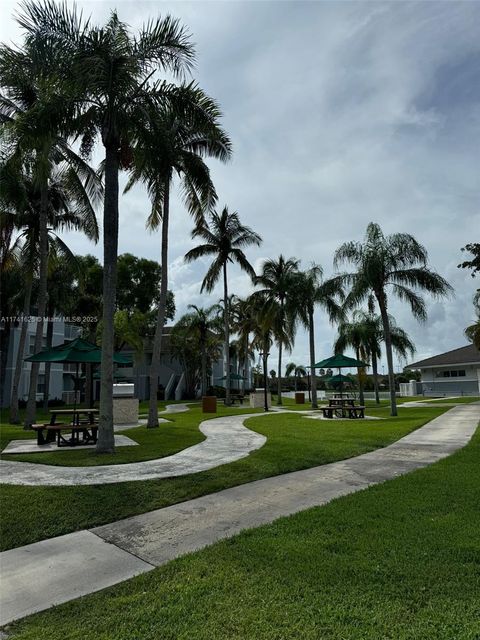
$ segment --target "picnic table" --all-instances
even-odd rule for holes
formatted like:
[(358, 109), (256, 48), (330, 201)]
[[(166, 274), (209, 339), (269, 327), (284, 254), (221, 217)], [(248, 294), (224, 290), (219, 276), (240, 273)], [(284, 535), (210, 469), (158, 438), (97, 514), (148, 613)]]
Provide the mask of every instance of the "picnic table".
[(355, 405), (355, 399), (352, 397), (343, 397), (335, 396), (329, 399), (329, 406), (321, 408), (321, 410), (325, 418), (342, 418), (357, 419), (365, 417), (365, 406)]
[[(54, 442), (57, 438), (57, 446), (72, 446), (97, 443), (98, 423), (95, 419), (98, 409), (88, 408), (86, 409), (55, 409), (50, 411), (51, 416), (50, 422), (41, 424), (33, 424), (31, 428), (37, 432), (37, 444), (42, 445)], [(57, 422), (57, 416), (72, 416), (71, 422)], [(70, 433), (70, 437), (65, 437), (61, 433), (66, 431)], [(86, 416), (86, 419), (81, 419), (82, 414)]]
[[(54, 409), (50, 411), (51, 417), (50, 421), (50, 425), (55, 425), (57, 416), (67, 416), (71, 415), (72, 419), (71, 424), (78, 425), (86, 423), (90, 424), (95, 424), (95, 416), (99, 414), (99, 410), (94, 408), (77, 408), (75, 409)], [(83, 415), (87, 416), (87, 418), (83, 420), (79, 417)]]
[(335, 407), (354, 406), (355, 402), (355, 399), (351, 397), (334, 397), (329, 399), (329, 407)]

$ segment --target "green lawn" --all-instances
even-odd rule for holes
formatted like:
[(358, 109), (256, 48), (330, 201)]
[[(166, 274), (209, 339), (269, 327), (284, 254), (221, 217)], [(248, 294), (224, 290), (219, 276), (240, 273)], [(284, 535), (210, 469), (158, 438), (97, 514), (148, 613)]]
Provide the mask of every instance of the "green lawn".
[[(17, 547), (31, 542), (98, 525), (214, 492), (243, 483), (353, 456), (388, 444), (442, 413), (442, 408), (421, 408), (401, 409), (398, 419), (387, 418), (388, 409), (369, 410), (371, 414), (382, 416), (384, 420), (366, 421), (324, 421), (310, 420), (298, 414), (275, 414), (253, 418), (248, 421), (249, 427), (266, 435), (268, 439), (263, 447), (242, 460), (201, 473), (166, 479), (92, 486), (62, 487), (28, 487), (3, 485), (1, 493), (1, 541), (3, 549)], [(206, 417), (197, 412), (196, 419), (188, 412), (175, 415), (175, 425), (183, 427), (182, 433), (198, 436), (198, 423)], [(157, 432), (163, 434), (162, 425)]]
[(244, 533), (117, 586), (33, 616), (11, 628), (13, 640), (191, 640), (411, 640), (477, 640), (480, 636), (480, 553), (478, 489), (480, 485), (480, 430), (467, 447), (437, 464), (311, 510)]

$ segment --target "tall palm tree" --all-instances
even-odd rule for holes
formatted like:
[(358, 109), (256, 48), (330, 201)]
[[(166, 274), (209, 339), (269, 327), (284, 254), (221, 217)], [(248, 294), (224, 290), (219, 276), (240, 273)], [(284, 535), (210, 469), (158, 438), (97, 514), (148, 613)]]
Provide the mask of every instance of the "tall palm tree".
[(104, 238), (103, 322), (99, 432), (96, 451), (100, 453), (114, 452), (113, 419), (113, 369), (114, 317), (116, 293), (116, 270), (118, 243), (118, 182), (120, 170), (129, 166), (132, 159), (131, 148), (142, 129), (149, 126), (148, 114), (153, 104), (160, 105), (172, 98), (182, 103), (182, 90), (158, 78), (158, 72), (169, 72), (178, 78), (190, 68), (195, 55), (187, 31), (169, 16), (149, 22), (134, 36), (114, 11), (103, 28), (93, 26), (71, 7), (50, 2), (40, 5), (29, 1), (21, 24), (35, 40), (57, 49), (57, 56), (69, 62), (62, 77), (67, 79), (70, 102), (76, 108), (73, 123), (82, 139), (82, 150), (86, 153), (92, 149), (97, 135), (101, 139), (105, 153), (104, 164), (105, 191), (103, 220)]
[(343, 299), (343, 289), (340, 282), (332, 279), (322, 281), (323, 271), (320, 265), (313, 264), (309, 269), (296, 275), (293, 293), (289, 300), (289, 313), (293, 314), (296, 320), (306, 328), (309, 334), (310, 367), (311, 375), (311, 402), (312, 408), (318, 408), (315, 367), (315, 309), (318, 305), (326, 312), (331, 323), (342, 320), (344, 316), (343, 310), (338, 301)]
[[(282, 383), (282, 356), (283, 348), (288, 348), (289, 344), (293, 343), (294, 336), (293, 331), (294, 324), (288, 323), (288, 319), (286, 315), (286, 303), (287, 297), (291, 294), (295, 275), (298, 271), (299, 261), (293, 258), (286, 259), (282, 254), (277, 260), (271, 259), (264, 262), (261, 273), (255, 279), (255, 284), (260, 287), (260, 293), (265, 296), (270, 300), (278, 303), (278, 315), (276, 319), (276, 341), (278, 348), (277, 404), (282, 405), (281, 385)], [(290, 326), (291, 330), (286, 340), (281, 337), (285, 334), (285, 327)]]
[(336, 277), (337, 281), (350, 288), (345, 304), (347, 308), (355, 308), (367, 300), (369, 311), (373, 311), (376, 300), (382, 320), (388, 368), (391, 410), (391, 416), (397, 416), (396, 396), (390, 323), (388, 310), (390, 294), (408, 303), (415, 318), (420, 321), (425, 321), (427, 316), (425, 300), (419, 292), (426, 292), (437, 298), (445, 297), (453, 291), (448, 282), (437, 273), (428, 267), (428, 251), (411, 234), (398, 233), (385, 236), (377, 223), (369, 223), (363, 243), (351, 241), (343, 244), (336, 251), (334, 261), (335, 266), (345, 263), (355, 266), (355, 272), (341, 274)]
[(255, 271), (245, 255), (243, 249), (249, 246), (259, 246), (262, 241), (261, 237), (251, 229), (241, 223), (238, 213), (230, 213), (225, 205), (221, 213), (213, 212), (210, 217), (210, 221), (199, 225), (192, 233), (192, 237), (204, 239), (205, 243), (190, 250), (185, 256), (186, 262), (191, 262), (200, 258), (210, 256), (215, 256), (202, 283), (201, 291), (211, 292), (223, 274), (224, 334), (225, 342), (224, 347), (226, 371), (226, 394), (225, 403), (230, 406), (230, 355), (229, 351), (230, 335), (230, 327), (228, 281), (227, 264), (236, 262), (253, 280), (255, 276)]
[[(69, 102), (65, 98), (64, 87), (61, 80), (61, 72), (68, 57), (54, 47), (49, 33), (40, 31), (31, 13), (43, 8), (27, 1), (17, 19), (25, 34), (22, 48), (0, 45), (0, 82), (2, 89), (0, 100), (0, 121), (3, 125), (3, 139), (9, 158), (8, 164), (16, 166), (18, 171), (27, 164), (38, 192), (37, 214), (39, 219), (39, 281), (37, 310), (40, 320), (36, 325), (35, 350), (41, 349), (43, 330), (43, 320), (47, 307), (48, 235), (48, 191), (52, 173), (59, 165), (67, 167), (71, 174), (71, 187), (82, 185), (88, 191), (90, 199), (94, 200), (101, 195), (100, 183), (95, 173), (88, 165), (67, 143), (72, 114)], [(30, 384), (25, 421), (26, 427), (34, 420), (39, 363), (32, 363)]]
[[(12, 175), (4, 166), (0, 172), (0, 182), (2, 186), (2, 200), (9, 208), (3, 211), (4, 223), (12, 226), (18, 233), (18, 241), (21, 246), (21, 255), (25, 276), (23, 312), (24, 317), (28, 317), (30, 312), (33, 282), (37, 277), (38, 283), (36, 298), (39, 306), (43, 288), (40, 276), (42, 257), (41, 237), (43, 220), (37, 215), (40, 195), (34, 177), (28, 173), (16, 173)], [(95, 212), (88, 192), (71, 168), (56, 168), (50, 178), (47, 193), (47, 274), (48, 279), (48, 262), (60, 255), (66, 257), (71, 264), (74, 259), (69, 249), (57, 232), (75, 229), (81, 231), (90, 239), (97, 243), (99, 232)], [(14, 424), (19, 422), (18, 392), (22, 368), (27, 330), (27, 322), (22, 322), (19, 344), (17, 352), (10, 405), (10, 422)], [(29, 428), (33, 417), (29, 414), (25, 419), (25, 428)], [(35, 351), (41, 350), (42, 342), (37, 348), (37, 334), (35, 344)], [(31, 378), (29, 399), (33, 382)], [(36, 401), (36, 385), (34, 397)]]
[(205, 212), (211, 211), (218, 197), (203, 157), (214, 157), (224, 162), (231, 156), (231, 142), (219, 125), (221, 113), (216, 103), (197, 88), (190, 87), (191, 99), (189, 118), (180, 118), (177, 112), (168, 104), (153, 113), (151, 126), (143, 132), (134, 151), (134, 162), (128, 187), (140, 180), (146, 184), (152, 203), (152, 210), (146, 225), (151, 229), (161, 228), (161, 263), (162, 273), (160, 285), (160, 295), (150, 371), (150, 397), (147, 427), (158, 427), (158, 413), (157, 394), (162, 337), (165, 317), (168, 277), (168, 237), (171, 187), (175, 174), (180, 178), (182, 194), (187, 208), (197, 224), (203, 221)]
[[(378, 360), (381, 356), (381, 344), (384, 340), (383, 323), (380, 315), (376, 315), (360, 310), (355, 310), (351, 323), (345, 322), (339, 326), (339, 337), (334, 348), (339, 352), (350, 346), (359, 351), (358, 357), (371, 361), (376, 403), (380, 404), (378, 377)], [(415, 346), (406, 332), (397, 325), (393, 316), (389, 315), (389, 320), (392, 348), (401, 359), (415, 354)]]

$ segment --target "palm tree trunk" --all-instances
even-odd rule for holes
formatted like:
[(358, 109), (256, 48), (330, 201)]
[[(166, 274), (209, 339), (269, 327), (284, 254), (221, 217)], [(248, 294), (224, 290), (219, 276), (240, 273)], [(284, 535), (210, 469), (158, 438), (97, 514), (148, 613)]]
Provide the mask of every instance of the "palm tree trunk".
[[(363, 385), (363, 368), (359, 367), (357, 369), (357, 374), (359, 386), (359, 399), (360, 405), (364, 406), (365, 403)], [(356, 348), (356, 356), (357, 360), (360, 360), (360, 350)]]
[(4, 323), (3, 337), (1, 345), (0, 379), (0, 388), (1, 386), (0, 395), (0, 407), (3, 407), (5, 398), (5, 387), (6, 371), (10, 340), (12, 333), (12, 323), (10, 320), (6, 320)]
[(114, 139), (105, 144), (105, 183), (103, 235), (104, 247), (103, 296), (103, 314), (101, 375), (100, 392), (98, 438), (96, 448), (97, 453), (115, 453), (113, 415), (113, 360), (114, 338), (114, 317), (116, 296), (119, 212), (118, 207), (118, 185), (119, 163), (118, 141)]
[(11, 401), (10, 402), (10, 415), (9, 420), (11, 424), (20, 424), (19, 409), (19, 388), (22, 370), (28, 324), (26, 320), (30, 313), (30, 309), (32, 286), (32, 280), (29, 278), (26, 283), (26, 287), (24, 296), (23, 317), (18, 347), (13, 380)]
[[(44, 387), (43, 408), (45, 412), (48, 412), (49, 392), (50, 382), (51, 366), (51, 362), (45, 362), (45, 376)], [(53, 318), (54, 310), (51, 304), (49, 304), (48, 311), (48, 320), (46, 338), (46, 347), (47, 349), (51, 348), (53, 340)]]
[(226, 381), (226, 389), (225, 406), (231, 406), (230, 391), (230, 360), (229, 337), (229, 314), (228, 291), (227, 268), (226, 261), (223, 267), (224, 291), (224, 323), (225, 345), (225, 349), (226, 375), (225, 373)]
[(377, 296), (379, 304), (382, 320), (384, 332), (384, 337), (386, 352), (388, 371), (391, 411), (391, 416), (397, 416), (398, 414), (397, 409), (395, 384), (392, 347), (390, 330), (390, 326), (386, 303), (385, 294)]
[(376, 354), (372, 351), (372, 366), (374, 385), (375, 398), (376, 404), (380, 404), (379, 392), (378, 375), (378, 367), (377, 358)]
[(279, 343), (278, 370), (277, 389), (277, 405), (282, 406), (282, 379), (281, 375), (282, 363), (282, 348), (283, 346), (281, 340)]
[(202, 338), (201, 351), (201, 392), (202, 396), (206, 396), (207, 384), (207, 357), (205, 339)]
[(295, 392), (297, 392), (298, 386), (298, 376), (296, 371), (294, 374), (294, 388)]
[[(93, 408), (93, 365), (89, 363), (86, 363), (85, 370), (85, 404), (87, 408)], [(88, 334), (88, 339), (91, 343), (95, 343), (95, 337), (96, 333), (95, 329), (91, 328)]]
[(165, 320), (166, 306), (168, 286), (168, 244), (169, 222), (169, 203), (170, 183), (168, 178), (164, 191), (163, 200), (161, 250), (161, 273), (160, 296), (152, 354), (152, 360), (150, 370), (150, 387), (149, 412), (147, 424), (147, 428), (156, 428), (159, 426), (158, 417), (158, 411), (157, 394), (160, 369), (160, 364), (163, 332)]
[[(46, 311), (48, 294), (47, 288), (48, 268), (48, 179), (42, 181), (40, 193), (39, 228), (39, 278), (38, 301), (38, 315), (36, 328), (34, 352), (36, 353), (40, 351), (42, 347), (43, 333), (44, 324), (43, 320)], [(24, 428), (28, 430), (35, 419), (36, 409), (36, 395), (38, 378), (40, 363), (35, 362), (31, 365), (29, 391), (24, 422)]]
[(309, 336), (310, 358), (310, 362), (311, 374), (310, 378), (311, 382), (311, 405), (314, 410), (318, 408), (316, 380), (315, 357), (315, 346), (314, 323), (314, 317), (313, 310), (309, 310)]

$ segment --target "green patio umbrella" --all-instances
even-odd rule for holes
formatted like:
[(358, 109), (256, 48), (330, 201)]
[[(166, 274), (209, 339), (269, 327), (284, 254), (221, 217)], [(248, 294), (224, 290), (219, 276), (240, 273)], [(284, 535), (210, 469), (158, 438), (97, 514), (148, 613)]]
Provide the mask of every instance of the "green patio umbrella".
[(346, 382), (353, 383), (353, 380), (349, 377), (342, 374), (338, 374), (334, 376), (331, 376), (328, 380), (329, 383), (341, 383)]
[[(48, 349), (43, 350), (29, 357), (25, 358), (25, 361), (34, 362), (46, 362), (69, 363), (76, 364), (76, 374), (74, 388), (75, 394), (74, 411), (76, 407), (76, 390), (78, 377), (79, 364), (84, 363), (97, 364), (101, 362), (101, 349), (96, 345), (81, 338), (77, 338), (72, 340)], [(113, 359), (116, 364), (131, 364), (131, 358), (114, 352)]]
[(366, 367), (370, 366), (366, 362), (349, 357), (342, 354), (338, 354), (323, 360), (315, 364), (313, 368), (335, 368), (342, 369), (340, 368), (361, 367)]
[[(337, 368), (339, 371), (339, 376), (341, 376), (341, 369), (354, 367), (356, 368), (361, 367), (361, 368), (370, 366), (366, 362), (349, 357), (342, 354), (337, 354), (315, 364), (313, 368)], [(342, 395), (343, 389), (343, 382), (344, 381), (340, 380), (340, 395)]]

